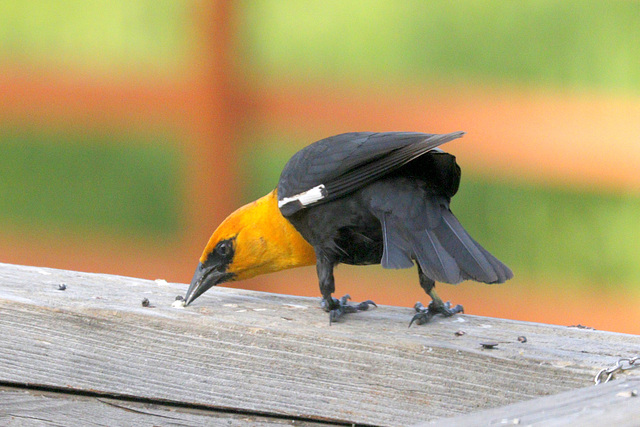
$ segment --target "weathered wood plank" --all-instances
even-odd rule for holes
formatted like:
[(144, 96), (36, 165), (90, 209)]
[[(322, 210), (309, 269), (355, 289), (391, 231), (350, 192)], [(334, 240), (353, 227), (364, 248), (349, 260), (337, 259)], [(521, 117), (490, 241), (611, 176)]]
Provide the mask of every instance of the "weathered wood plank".
[(621, 379), (596, 386), (592, 385), (581, 389), (564, 392), (553, 396), (547, 396), (530, 401), (517, 403), (503, 407), (480, 411), (470, 414), (418, 424), (414, 427), (438, 426), (449, 427), (495, 426), (502, 425), (523, 425), (535, 427), (562, 426), (570, 426), (593, 427), (599, 426), (634, 427), (640, 425), (640, 377)]
[(320, 423), (282, 419), (275, 418), (177, 407), (156, 404), (125, 401), (109, 398), (100, 398), (68, 394), (0, 387), (0, 425), (13, 427), (22, 426), (126, 426), (130, 427), (167, 426), (247, 426), (301, 426), (305, 427), (326, 426), (326, 423)]
[[(170, 307), (176, 295), (183, 294), (187, 285), (159, 283), (147, 280), (0, 264), (0, 381), (16, 384), (40, 384), (63, 389), (93, 390), (101, 393), (222, 408), (236, 408), (246, 413), (289, 415), (309, 419), (389, 425), (409, 424), (509, 404), (588, 385), (599, 368), (613, 364), (619, 357), (640, 354), (640, 337), (621, 334), (462, 315), (407, 329), (412, 309), (384, 306), (348, 317), (345, 322), (330, 326), (316, 299), (261, 293), (220, 287), (212, 289), (186, 310)], [(485, 341), (499, 342), (497, 349), (483, 350), (479, 344)], [(140, 301), (148, 297), (153, 308), (142, 308)], [(527, 336), (527, 343), (518, 342), (517, 336)], [(65, 291), (56, 290), (61, 283), (68, 285)]]

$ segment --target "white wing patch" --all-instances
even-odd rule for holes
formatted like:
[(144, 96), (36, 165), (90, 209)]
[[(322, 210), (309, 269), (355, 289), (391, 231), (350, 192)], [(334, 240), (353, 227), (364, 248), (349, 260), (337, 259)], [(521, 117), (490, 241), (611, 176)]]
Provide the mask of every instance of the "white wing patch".
[(278, 207), (281, 208), (285, 205), (291, 202), (299, 201), (302, 206), (306, 206), (310, 204), (314, 203), (324, 198), (327, 192), (324, 192), (325, 186), (322, 184), (308, 190), (293, 196), (289, 197), (284, 197), (278, 201)]

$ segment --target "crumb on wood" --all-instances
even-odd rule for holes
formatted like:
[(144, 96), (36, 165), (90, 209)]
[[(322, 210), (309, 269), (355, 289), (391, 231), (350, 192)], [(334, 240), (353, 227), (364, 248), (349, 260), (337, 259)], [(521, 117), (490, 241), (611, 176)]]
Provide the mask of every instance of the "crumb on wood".
[(574, 328), (590, 330), (596, 330), (592, 327), (587, 326), (580, 324), (576, 324), (578, 325), (571, 325), (567, 327)]
[(186, 301), (183, 299), (177, 299), (172, 303), (172, 307), (181, 309), (185, 307), (186, 305)]
[(485, 349), (493, 349), (499, 345), (499, 343), (495, 342), (484, 342), (479, 344)]

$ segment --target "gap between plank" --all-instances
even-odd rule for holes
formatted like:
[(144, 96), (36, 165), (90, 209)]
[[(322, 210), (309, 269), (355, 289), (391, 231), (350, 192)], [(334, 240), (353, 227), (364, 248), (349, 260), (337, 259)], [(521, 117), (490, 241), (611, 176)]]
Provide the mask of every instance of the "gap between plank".
[(201, 404), (180, 402), (163, 399), (153, 399), (123, 394), (94, 391), (71, 388), (66, 388), (58, 387), (42, 384), (26, 383), (22, 383), (0, 380), (0, 387), (12, 389), (19, 391), (35, 391), (51, 393), (70, 396), (94, 397), (102, 403), (128, 410), (131, 410), (131, 408), (100, 400), (105, 398), (135, 403), (146, 404), (150, 404), (167, 407), (199, 410), (204, 411), (224, 413), (236, 415), (269, 417), (276, 419), (332, 425), (368, 427), (376, 427), (372, 424), (356, 423), (344, 420), (324, 418), (317, 418), (283, 414), (256, 410), (252, 411), (220, 406), (212, 406)]

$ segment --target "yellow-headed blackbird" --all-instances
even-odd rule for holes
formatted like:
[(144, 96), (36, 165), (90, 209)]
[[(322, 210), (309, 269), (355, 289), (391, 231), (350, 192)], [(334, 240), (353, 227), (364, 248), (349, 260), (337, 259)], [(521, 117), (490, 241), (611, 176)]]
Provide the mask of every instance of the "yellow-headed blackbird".
[(333, 270), (338, 263), (358, 265), (380, 264), (385, 268), (408, 268), (417, 263), (419, 283), (432, 299), (428, 307), (416, 304), (417, 313), (412, 320), (422, 323), (438, 313), (447, 316), (463, 311), (461, 306), (452, 307), (437, 296), (434, 289), (435, 281), (455, 284), (468, 279), (486, 283), (501, 283), (513, 277), (512, 271), (487, 251), (470, 236), (450, 210), (449, 203), (458, 190), (461, 172), (454, 156), (436, 147), (462, 136), (464, 132), (437, 134), (394, 132), (382, 133), (360, 132), (342, 134), (318, 141), (297, 152), (284, 167), (276, 189), (265, 196), (236, 210), (215, 230), (203, 252), (185, 299), (187, 305), (211, 287), (224, 282), (241, 280), (261, 274), (308, 265), (316, 265), (323, 305), (334, 321), (345, 313), (366, 310), (373, 301), (350, 305), (345, 297), (338, 299), (331, 297), (335, 289)]

